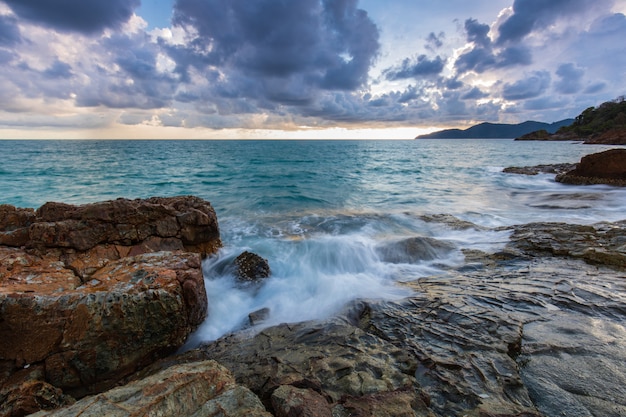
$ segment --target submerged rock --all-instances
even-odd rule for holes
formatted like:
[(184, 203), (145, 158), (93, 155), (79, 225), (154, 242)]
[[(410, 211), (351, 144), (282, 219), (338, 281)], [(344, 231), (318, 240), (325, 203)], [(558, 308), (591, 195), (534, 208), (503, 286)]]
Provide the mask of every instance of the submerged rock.
[[(118, 200), (81, 206), (48, 203), (36, 211), (0, 205), (0, 212), (6, 215), (0, 225), (0, 337), (0, 391), (1, 415), (24, 415), (19, 406), (13, 410), (8, 400), (38, 381), (47, 385), (40, 385), (52, 395), (50, 401), (40, 403), (42, 407), (53, 407), (66, 402), (64, 395), (68, 394), (78, 398), (107, 389), (123, 378), (159, 358), (174, 352), (206, 317), (207, 305), (200, 255), (214, 251), (221, 245), (215, 212), (208, 202), (194, 197), (176, 197), (141, 200)], [(33, 402), (46, 395), (34, 393)]]
[(391, 263), (416, 263), (420, 261), (428, 261), (443, 257), (456, 249), (453, 244), (443, 241), (428, 237), (413, 237), (390, 243), (388, 243), (375, 249), (383, 261)]
[(576, 169), (557, 176), (556, 181), (568, 184), (586, 185), (595, 184), (605, 184), (619, 186), (626, 186), (626, 149), (612, 149), (606, 151), (585, 156), (581, 160)]
[(576, 168), (577, 164), (571, 163), (563, 163), (559, 164), (540, 165), (527, 167), (510, 167), (504, 168), (503, 172), (508, 173), (520, 174), (527, 175), (536, 175), (541, 173), (548, 174), (560, 174), (565, 173), (572, 170)]

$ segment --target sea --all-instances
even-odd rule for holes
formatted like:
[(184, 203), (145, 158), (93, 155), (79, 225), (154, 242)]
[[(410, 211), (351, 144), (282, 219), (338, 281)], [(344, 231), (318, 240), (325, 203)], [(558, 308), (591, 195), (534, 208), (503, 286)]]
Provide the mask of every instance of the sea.
[[(583, 224), (626, 219), (626, 189), (601, 185), (579, 186), (559, 184), (550, 173), (531, 176), (502, 173), (503, 167), (578, 162), (582, 156), (611, 148), (570, 142), (531, 142), (508, 140), (437, 140), (265, 141), (72, 140), (0, 141), (0, 204), (36, 208), (49, 201), (81, 204), (119, 198), (194, 195), (210, 201), (217, 213), (224, 247), (217, 255), (204, 260), (203, 269), (209, 302), (207, 319), (190, 339), (190, 345), (212, 340), (250, 326), (249, 314), (265, 309), (270, 313), (258, 328), (275, 324), (327, 318), (339, 312), (355, 299), (395, 299), (411, 295), (402, 282), (445, 273), (446, 269), (462, 265), (464, 248), (496, 253), (507, 244), (510, 233), (504, 226), (534, 222), (561, 222)], [(273, 275), (258, 286), (238, 284), (228, 266), (243, 251), (251, 251), (267, 259)], [(390, 255), (389, 251), (412, 239), (443, 243), (445, 251), (435, 244), (424, 258)], [(471, 227), (455, 227), (450, 216), (476, 225)]]

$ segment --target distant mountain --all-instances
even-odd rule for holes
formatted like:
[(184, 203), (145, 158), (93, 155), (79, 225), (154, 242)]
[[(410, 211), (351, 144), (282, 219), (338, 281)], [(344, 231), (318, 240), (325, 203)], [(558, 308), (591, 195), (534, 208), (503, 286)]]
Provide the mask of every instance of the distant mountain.
[(518, 124), (496, 124), (487, 122), (476, 125), (464, 130), (458, 129), (449, 129), (435, 132), (428, 134), (417, 136), (416, 139), (497, 139), (516, 138), (531, 132), (541, 130), (545, 130), (550, 133), (554, 133), (561, 127), (570, 125), (576, 120), (572, 119), (565, 119), (560, 121), (552, 123), (547, 123), (532, 121), (528, 121)]

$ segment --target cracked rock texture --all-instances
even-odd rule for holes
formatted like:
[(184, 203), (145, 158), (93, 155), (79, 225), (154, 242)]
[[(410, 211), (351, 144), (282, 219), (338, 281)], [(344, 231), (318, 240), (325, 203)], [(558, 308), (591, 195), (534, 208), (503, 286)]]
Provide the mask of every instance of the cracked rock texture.
[(215, 252), (220, 245), (218, 225), (214, 210), (208, 202), (195, 197), (176, 197), (141, 200), (117, 200), (80, 206), (48, 202), (37, 211), (0, 205), (0, 397), (0, 415), (19, 415), (72, 402), (72, 398), (100, 392), (113, 386), (121, 379), (159, 358), (174, 352), (206, 317), (207, 303), (201, 267), (201, 256)]

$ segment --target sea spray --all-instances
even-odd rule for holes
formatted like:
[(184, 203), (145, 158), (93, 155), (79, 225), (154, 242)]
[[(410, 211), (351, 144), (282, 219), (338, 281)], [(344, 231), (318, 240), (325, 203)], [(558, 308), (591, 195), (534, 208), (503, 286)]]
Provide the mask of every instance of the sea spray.
[[(252, 221), (229, 221), (230, 231), (224, 234), (230, 243), (220, 253), (204, 261), (204, 273), (209, 303), (207, 319), (193, 336), (187, 347), (206, 341), (214, 340), (228, 333), (253, 326), (248, 315), (265, 308), (269, 313), (261, 323), (253, 325), (255, 330), (282, 323), (321, 319), (334, 315), (352, 301), (359, 299), (397, 299), (408, 296), (411, 292), (400, 283), (440, 273), (445, 269), (460, 265), (464, 259), (461, 249), (468, 248), (494, 251), (502, 247), (507, 240), (507, 232), (488, 232), (477, 229), (458, 231), (445, 224), (428, 222), (409, 214), (386, 215), (343, 213), (308, 214), (299, 218), (271, 218), (258, 216)], [(255, 285), (238, 282), (234, 274), (233, 260), (246, 249), (255, 252), (269, 260), (272, 276)], [(426, 245), (418, 249), (407, 247), (407, 243)]]

